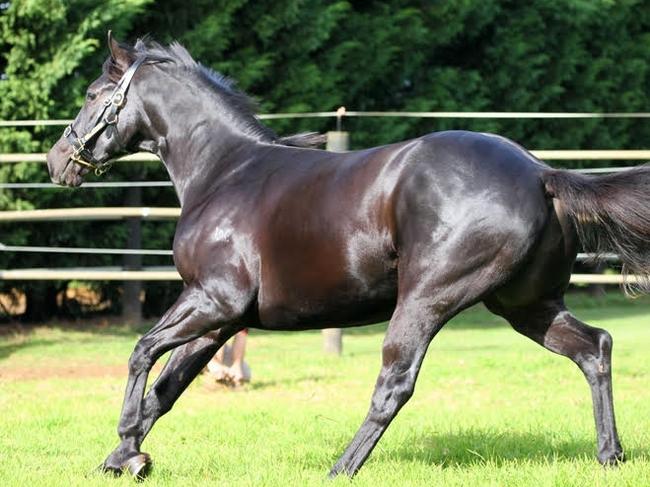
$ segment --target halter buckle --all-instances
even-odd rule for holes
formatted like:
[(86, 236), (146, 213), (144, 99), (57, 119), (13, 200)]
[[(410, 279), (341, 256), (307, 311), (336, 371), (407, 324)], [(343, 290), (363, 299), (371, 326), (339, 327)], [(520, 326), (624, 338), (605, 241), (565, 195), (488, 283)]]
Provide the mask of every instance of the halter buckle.
[(124, 92), (120, 91), (119, 91), (112, 97), (111, 102), (114, 105), (118, 108), (122, 108), (124, 106), (125, 102), (125, 96)]
[(80, 139), (76, 139), (72, 145), (74, 150), (74, 155), (79, 156), (81, 152), (85, 149), (85, 145)]

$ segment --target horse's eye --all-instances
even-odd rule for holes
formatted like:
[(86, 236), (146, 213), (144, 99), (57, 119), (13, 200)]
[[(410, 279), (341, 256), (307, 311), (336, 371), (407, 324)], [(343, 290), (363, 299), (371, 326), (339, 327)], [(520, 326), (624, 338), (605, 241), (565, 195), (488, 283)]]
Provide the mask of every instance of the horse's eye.
[(95, 99), (97, 97), (97, 93), (88, 91), (86, 95), (87, 100), (91, 101)]

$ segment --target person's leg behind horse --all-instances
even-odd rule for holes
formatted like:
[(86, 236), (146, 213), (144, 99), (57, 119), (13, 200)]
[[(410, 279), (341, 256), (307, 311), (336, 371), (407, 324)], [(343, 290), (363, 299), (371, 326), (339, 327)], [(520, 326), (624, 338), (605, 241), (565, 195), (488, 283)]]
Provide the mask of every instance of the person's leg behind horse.
[(250, 366), (244, 361), (247, 343), (248, 333), (248, 329), (244, 329), (237, 333), (233, 339), (232, 350), (232, 354), (233, 362), (230, 368), (233, 383), (237, 386), (250, 381), (251, 377)]
[(217, 350), (235, 333), (236, 328), (224, 327), (207, 334), (175, 349), (158, 377), (144, 398), (143, 411), (143, 436), (140, 441), (140, 445), (155, 422), (163, 415), (171, 409), (175, 402), (189, 385), (198, 375)]

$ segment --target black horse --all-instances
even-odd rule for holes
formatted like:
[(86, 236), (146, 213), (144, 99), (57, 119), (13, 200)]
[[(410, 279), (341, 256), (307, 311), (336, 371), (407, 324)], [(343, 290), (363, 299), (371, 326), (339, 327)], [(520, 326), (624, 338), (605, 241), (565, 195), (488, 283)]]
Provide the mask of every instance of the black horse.
[[(449, 319), (478, 301), (509, 321), (515, 329), (551, 351), (569, 357), (581, 368), (591, 388), (598, 439), (598, 460), (607, 465), (623, 460), (613, 412), (610, 359), (613, 340), (606, 331), (583, 324), (566, 309), (563, 298), (580, 242), (593, 251), (619, 252), (627, 271), (643, 277), (650, 275), (650, 167), (612, 175), (591, 177), (550, 168), (515, 143), (495, 135), (456, 131), (435, 133), (402, 143), (339, 154), (308, 148), (315, 139), (308, 134), (281, 139), (257, 120), (249, 102), (227, 79), (196, 63), (181, 45), (165, 47), (140, 40), (134, 47), (120, 44), (109, 38), (110, 54), (101, 75), (88, 89), (86, 102), (73, 123), (48, 154), (48, 167), (53, 182), (77, 187), (91, 167), (100, 172), (118, 153), (144, 150), (158, 155), (168, 170), (183, 208), (174, 239), (174, 262), (186, 285), (176, 303), (138, 342), (129, 361), (129, 375), (118, 431), (121, 442), (103, 463), (103, 469), (118, 473), (126, 469), (140, 477), (147, 474), (152, 461), (139, 448), (155, 422), (166, 412), (224, 342), (245, 326), (270, 330), (313, 330), (337, 323), (346, 328), (390, 319), (383, 346), (383, 361), (367, 417), (329, 475), (356, 474), (400, 408), (410, 399), (428, 344)], [(158, 357), (174, 348), (172, 356), (145, 397), (147, 377)]]

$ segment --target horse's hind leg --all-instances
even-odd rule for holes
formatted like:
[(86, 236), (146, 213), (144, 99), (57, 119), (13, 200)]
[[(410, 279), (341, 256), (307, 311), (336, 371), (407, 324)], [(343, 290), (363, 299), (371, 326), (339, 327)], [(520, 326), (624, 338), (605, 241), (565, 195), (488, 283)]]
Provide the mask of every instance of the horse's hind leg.
[(566, 308), (562, 299), (556, 299), (516, 308), (505, 308), (495, 303), (486, 303), (491, 310), (507, 319), (515, 330), (527, 336), (549, 350), (569, 358), (577, 364), (584, 374), (591, 389), (598, 440), (598, 459), (603, 464), (615, 464), (623, 459), (623, 453), (616, 429), (612, 395), (611, 362), (612, 339), (607, 331), (589, 326), (575, 318)]
[(400, 278), (401, 294), (387, 330), (382, 349), (382, 367), (375, 386), (368, 414), (352, 441), (330, 472), (330, 478), (342, 473), (352, 476), (359, 470), (395, 416), (412, 395), (419, 370), (430, 342), (445, 323), (461, 310), (475, 303), (496, 281), (497, 265), (491, 263), (487, 266), (466, 270), (456, 267), (443, 271), (435, 266), (428, 268), (407, 271), (402, 269)]
[(371, 407), (363, 423), (350, 444), (330, 472), (330, 478), (342, 473), (352, 476), (359, 470), (397, 413), (412, 395), (416, 379), (423, 359), (431, 339), (442, 326), (442, 322), (434, 320), (429, 316), (417, 315), (405, 306), (398, 306), (392, 318), (384, 340), (382, 355), (382, 366), (371, 401)]

